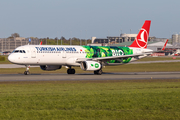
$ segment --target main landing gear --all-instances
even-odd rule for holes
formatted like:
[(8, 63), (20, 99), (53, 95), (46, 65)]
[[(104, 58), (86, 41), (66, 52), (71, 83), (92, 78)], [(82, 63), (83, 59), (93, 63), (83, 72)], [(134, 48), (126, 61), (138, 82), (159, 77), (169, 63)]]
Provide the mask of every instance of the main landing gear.
[(75, 69), (72, 69), (70, 66), (68, 70), (67, 68), (67, 74), (75, 74)]
[(97, 75), (101, 75), (102, 73), (102, 69), (99, 70), (93, 72), (95, 73), (93, 74)]
[(29, 71), (30, 65), (26, 65), (26, 72), (25, 70), (24, 75), (29, 75), (31, 73)]

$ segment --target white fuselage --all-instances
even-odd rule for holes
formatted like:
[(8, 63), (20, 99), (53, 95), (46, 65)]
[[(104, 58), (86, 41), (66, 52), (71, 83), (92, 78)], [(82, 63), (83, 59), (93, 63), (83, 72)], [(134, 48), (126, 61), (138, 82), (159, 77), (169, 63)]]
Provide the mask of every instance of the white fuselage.
[[(36, 47), (42, 47), (42, 45), (24, 45), (26, 46), (22, 46), (15, 49), (15, 51), (18, 50), (23, 50), (26, 52), (24, 53), (14, 52), (10, 54), (8, 58), (12, 63), (26, 65), (63, 65), (67, 64), (74, 65), (79, 65), (79, 64), (75, 62), (76, 58), (85, 58), (86, 55), (85, 52), (79, 50), (84, 48), (80, 47), (82, 46), (58, 46), (60, 48), (66, 48), (64, 49), (71, 48), (76, 48), (76, 51), (71, 49), (67, 50), (68, 51), (62, 50), (56, 51), (46, 50), (38, 51)], [(43, 47), (52, 47), (50, 48), (58, 47), (55, 45), (43, 45)]]
[[(26, 65), (63, 65), (76, 66), (80, 66), (80, 64), (75, 61), (80, 58), (82, 59), (86, 59), (86, 52), (84, 47), (80, 46), (59, 45), (24, 45), (26, 46), (21, 46), (15, 49), (14, 52), (9, 55), (8, 60), (13, 63), (17, 64)], [(153, 51), (148, 49), (134, 48), (129, 48), (133, 50), (133, 54), (143, 53), (144, 52), (148, 52)], [(137, 60), (136, 58), (132, 58), (131, 61)], [(139, 56), (139, 58), (144, 57), (146, 56)], [(26, 52), (23, 52), (24, 51)]]

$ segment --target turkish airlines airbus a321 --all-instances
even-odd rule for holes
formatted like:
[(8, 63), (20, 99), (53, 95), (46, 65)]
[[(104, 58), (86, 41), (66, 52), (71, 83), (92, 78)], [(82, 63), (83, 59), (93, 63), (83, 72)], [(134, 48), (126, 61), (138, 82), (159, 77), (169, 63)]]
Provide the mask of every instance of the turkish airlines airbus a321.
[(116, 65), (125, 64), (145, 57), (153, 52), (154, 51), (150, 49), (146, 49), (147, 47), (149, 33), (151, 21), (150, 20), (146, 20), (133, 43), (128, 47), (106, 46), (82, 46), (60, 45), (29, 45), (21, 46), (17, 48), (8, 56), (8, 60), (14, 64), (25, 65), (27, 70), (23, 73), (28, 76), (29, 72), (29, 66), (32, 65), (39, 65), (42, 70), (48, 70), (46, 71), (61, 69), (62, 66), (66, 66), (69, 68), (67, 71), (68, 74), (75, 74), (75, 69), (71, 68), (74, 66), (80, 66), (82, 70), (89, 71), (94, 71), (94, 74), (102, 75), (102, 67), (108, 65)]

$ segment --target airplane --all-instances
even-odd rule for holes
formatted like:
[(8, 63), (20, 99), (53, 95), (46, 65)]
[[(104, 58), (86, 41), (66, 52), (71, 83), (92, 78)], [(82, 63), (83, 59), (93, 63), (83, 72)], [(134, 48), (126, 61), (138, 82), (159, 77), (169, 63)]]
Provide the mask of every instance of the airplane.
[(151, 54), (152, 54), (153, 50), (147, 48), (148, 39), (151, 21), (150, 20), (146, 20), (143, 25), (138, 34), (136, 38), (133, 42), (129, 47), (105, 46), (86, 46), (64, 45), (26, 45), (18, 47), (8, 56), (8, 60), (12, 63), (26, 66), (26, 71), (23, 73), (26, 75), (30, 74), (29, 69), (30, 65), (38, 65), (43, 70), (49, 71), (54, 70), (61, 69), (63, 65), (64, 66), (68, 67), (67, 72), (67, 74), (75, 74), (75, 69), (71, 67), (78, 66), (83, 70), (86, 71), (94, 71), (94, 74), (99, 75), (101, 75), (103, 66), (112, 65), (119, 65), (126, 64), (133, 61), (143, 58)]

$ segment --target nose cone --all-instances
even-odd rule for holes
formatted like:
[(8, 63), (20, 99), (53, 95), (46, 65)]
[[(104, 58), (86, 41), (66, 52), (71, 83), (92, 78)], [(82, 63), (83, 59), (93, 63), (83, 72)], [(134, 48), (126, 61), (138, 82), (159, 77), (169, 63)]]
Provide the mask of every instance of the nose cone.
[(15, 63), (15, 59), (13, 55), (11, 53), (8, 57), (8, 61), (12, 62), (10, 63)]

